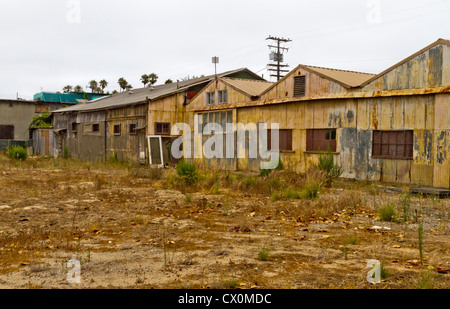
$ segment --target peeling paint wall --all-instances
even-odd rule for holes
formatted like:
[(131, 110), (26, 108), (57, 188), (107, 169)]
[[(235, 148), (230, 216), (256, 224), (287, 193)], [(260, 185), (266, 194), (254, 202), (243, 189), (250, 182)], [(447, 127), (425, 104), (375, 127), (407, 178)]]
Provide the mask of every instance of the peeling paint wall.
[(416, 56), (376, 79), (362, 88), (362, 91), (376, 91), (389, 90), (427, 88), (449, 85), (448, 68), (449, 46), (444, 44), (439, 44), (434, 47)]

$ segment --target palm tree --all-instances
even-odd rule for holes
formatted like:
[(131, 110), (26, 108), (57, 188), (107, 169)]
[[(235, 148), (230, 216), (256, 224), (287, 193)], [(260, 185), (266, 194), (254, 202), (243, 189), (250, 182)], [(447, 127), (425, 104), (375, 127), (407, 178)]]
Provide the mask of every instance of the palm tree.
[(88, 89), (89, 87), (93, 93), (94, 92), (97, 90), (98, 86), (98, 85), (97, 81), (93, 80), (92, 79), (89, 83)]
[(143, 84), (145, 88), (147, 83), (148, 84), (150, 82), (150, 78), (149, 75), (145, 74), (141, 76), (141, 81)]
[(72, 91), (73, 87), (70, 85), (65, 85), (67, 86), (63, 87), (63, 92), (66, 93), (70, 93)]
[(100, 89), (101, 87), (101, 92), (104, 93), (104, 89), (108, 86), (108, 82), (107, 81), (103, 79), (104, 80), (99, 81)]
[(152, 73), (148, 75), (149, 80), (149, 84), (152, 85), (156, 83), (158, 78), (158, 75), (154, 74), (156, 73)]
[(118, 83), (121, 90), (126, 90), (128, 85), (128, 83), (122, 76), (120, 79), (119, 77)]
[(82, 86), (78, 85), (76, 86), (72, 89), (76, 92), (83, 92), (83, 90)]

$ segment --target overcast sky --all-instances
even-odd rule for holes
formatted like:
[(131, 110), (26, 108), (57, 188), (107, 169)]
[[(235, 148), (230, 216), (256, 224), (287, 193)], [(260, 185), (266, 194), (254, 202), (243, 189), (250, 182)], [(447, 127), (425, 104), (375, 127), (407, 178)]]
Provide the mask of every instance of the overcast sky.
[(319, 0), (313, 1), (291, 0), (229, 0), (225, 1), (185, 0), (145, 1), (139, 0), (0, 0), (0, 98), (17, 98), (32, 99), (33, 94), (43, 91), (59, 92), (66, 84), (87, 86), (90, 80), (106, 79), (109, 83), (107, 91), (119, 90), (117, 80), (122, 76), (135, 88), (141, 88), (140, 78), (142, 74), (156, 73), (159, 77), (158, 84), (170, 79), (175, 81), (187, 76), (215, 74), (211, 57), (217, 56), (221, 59), (217, 67), (219, 72), (246, 67), (272, 81), (266, 68), (270, 54), (268, 35), (292, 39), (284, 46), (290, 49), (284, 55), (285, 62), (292, 69), (299, 64), (303, 64), (373, 73), (380, 72), (440, 38), (450, 39), (450, 0)]

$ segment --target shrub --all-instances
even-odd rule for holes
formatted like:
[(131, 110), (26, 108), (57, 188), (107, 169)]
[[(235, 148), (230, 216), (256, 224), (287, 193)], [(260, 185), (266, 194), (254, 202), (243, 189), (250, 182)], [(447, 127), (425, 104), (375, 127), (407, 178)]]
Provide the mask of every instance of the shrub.
[(258, 255), (258, 259), (262, 261), (267, 261), (270, 255), (270, 249), (268, 248), (265, 245), (259, 250)]
[(254, 177), (248, 176), (249, 177), (245, 177), (242, 181), (242, 185), (243, 184), (245, 188), (249, 188), (254, 185), (255, 185), (256, 181)]
[(63, 150), (63, 157), (64, 159), (68, 159), (70, 155), (69, 156), (69, 151), (67, 146), (65, 146)]
[(304, 199), (314, 199), (318, 196), (319, 188), (320, 186), (316, 183), (311, 183), (304, 186), (300, 193), (300, 197)]
[(379, 219), (383, 221), (391, 222), (395, 221), (396, 215), (396, 210), (393, 204), (387, 204), (387, 205), (380, 207), (378, 210)]
[(197, 183), (199, 179), (199, 176), (194, 163), (184, 162), (186, 161), (181, 161), (177, 164), (176, 169), (177, 175), (179, 180), (186, 184), (191, 185)]
[(17, 146), (12, 146), (8, 151), (8, 157), (12, 159), (21, 160), (25, 160), (28, 156), (27, 150), (20, 146), (15, 145)]
[(332, 181), (340, 176), (341, 176), (342, 172), (343, 172), (342, 168), (334, 163), (334, 158), (329, 148), (328, 149), (326, 153), (320, 153), (319, 155), (319, 159), (318, 168), (326, 173), (326, 185), (327, 187), (331, 187), (331, 185)]

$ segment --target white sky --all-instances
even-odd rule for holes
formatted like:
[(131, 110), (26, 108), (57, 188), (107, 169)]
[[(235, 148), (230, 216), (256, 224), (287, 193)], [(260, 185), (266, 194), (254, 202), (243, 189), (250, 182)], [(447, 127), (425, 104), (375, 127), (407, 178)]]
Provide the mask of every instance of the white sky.
[(291, 70), (299, 64), (304, 64), (374, 73), (378, 73), (441, 38), (450, 39), (450, 0), (318, 0), (314, 1), (292, 0), (231, 0), (223, 1), (209, 0), (167, 0), (161, 1), (121, 0), (0, 0), (0, 98), (15, 98), (18, 92), (20, 98), (31, 99), (34, 94), (41, 91), (61, 91), (65, 85), (80, 85), (85, 89), (91, 79), (109, 81), (106, 91), (119, 90), (117, 80), (122, 76), (136, 88), (143, 87), (139, 80), (142, 74), (156, 73), (159, 77), (158, 84), (168, 79), (177, 80), (189, 75), (214, 74), (211, 57), (218, 56), (221, 60), (217, 68), (219, 72), (246, 67), (272, 81), (266, 69), (269, 59), (268, 35), (292, 39), (284, 46), (290, 48), (284, 57)]

